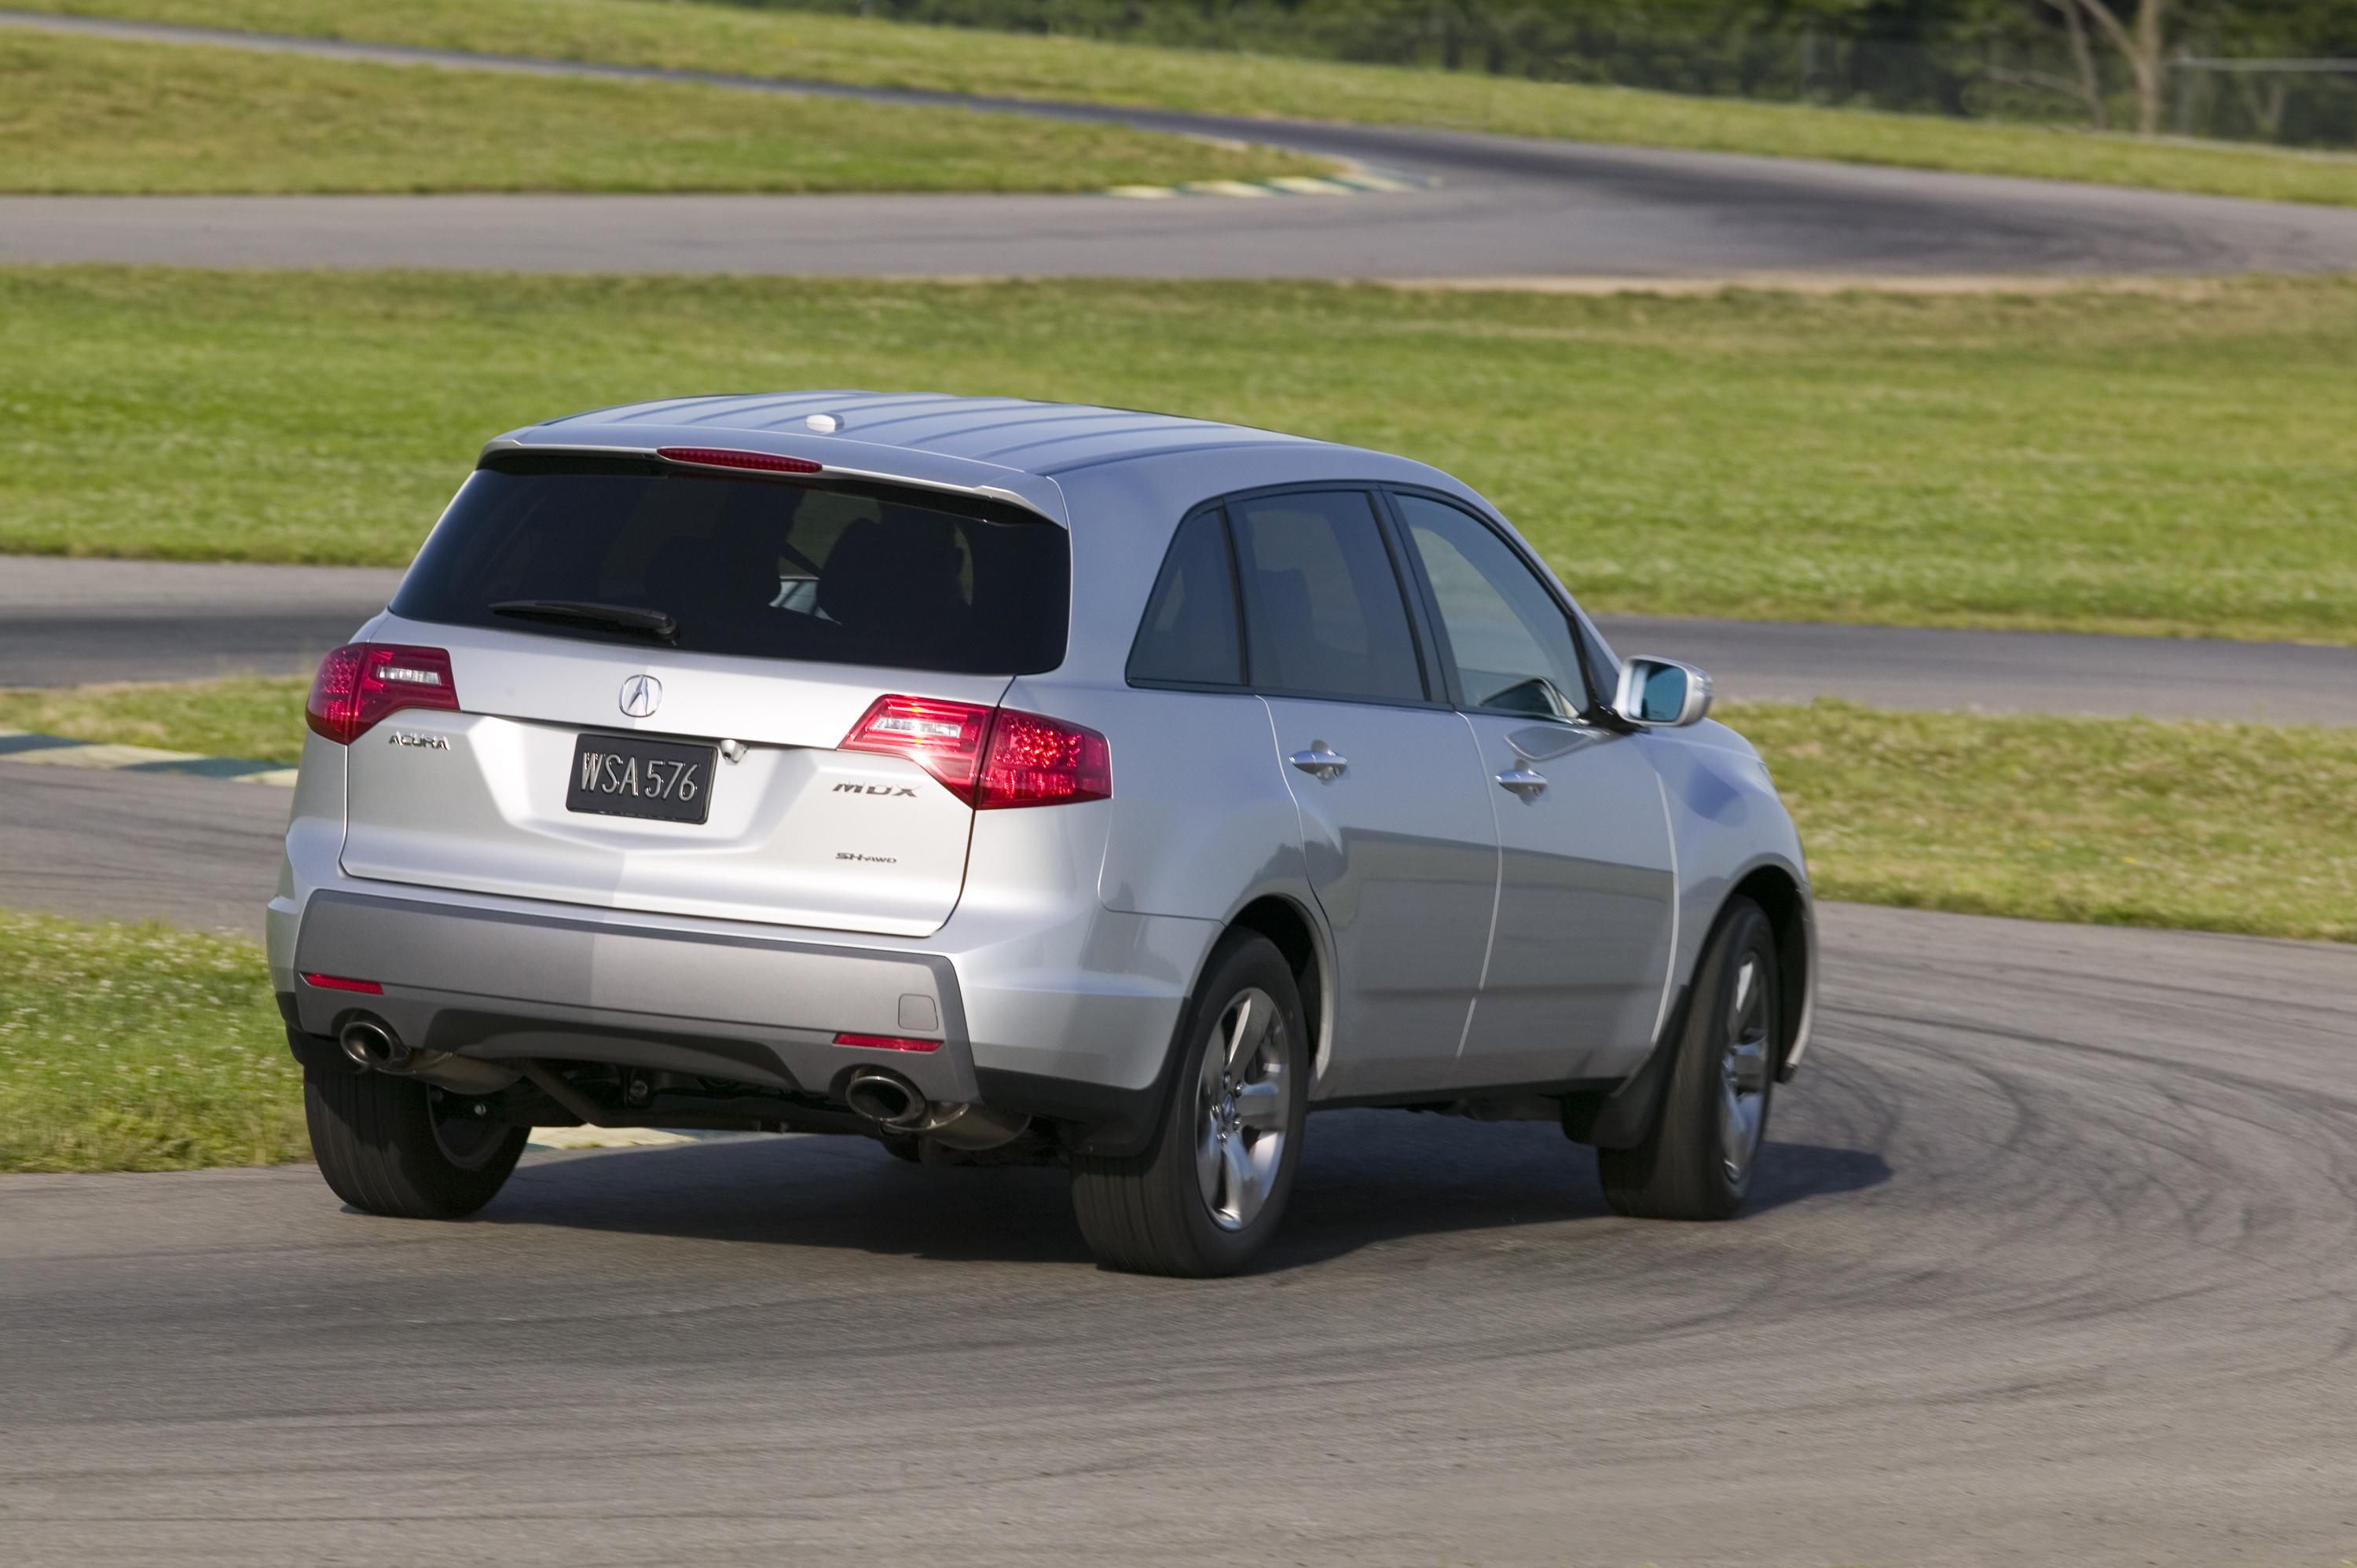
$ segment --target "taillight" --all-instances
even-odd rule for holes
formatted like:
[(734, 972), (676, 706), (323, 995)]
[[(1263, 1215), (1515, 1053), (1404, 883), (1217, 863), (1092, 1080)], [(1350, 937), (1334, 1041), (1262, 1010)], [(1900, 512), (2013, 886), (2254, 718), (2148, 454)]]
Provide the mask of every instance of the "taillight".
[(439, 649), (364, 642), (339, 647), (323, 659), (307, 703), (306, 718), (310, 730), (339, 745), (349, 745), (390, 714), (406, 709), (459, 710), (448, 653)]
[(974, 783), (993, 709), (973, 704), (888, 695), (875, 702), (841, 745), (841, 750), (900, 755), (911, 758), (963, 801), (973, 804)]
[(846, 736), (840, 750), (902, 755), (915, 761), (962, 800), (979, 810), (1071, 803), (1109, 798), (1112, 790), (1108, 744), (1102, 735), (1080, 725), (1015, 710), (889, 694), (877, 700)]
[(676, 463), (768, 472), (814, 474), (823, 472), (823, 464), (808, 459), (769, 453), (738, 449), (692, 447), (658, 447), (657, 456)]
[(1017, 711), (1001, 709), (993, 726), (974, 805), (980, 810), (1082, 802), (1109, 798), (1112, 792), (1108, 744), (1101, 734), (1079, 725)]

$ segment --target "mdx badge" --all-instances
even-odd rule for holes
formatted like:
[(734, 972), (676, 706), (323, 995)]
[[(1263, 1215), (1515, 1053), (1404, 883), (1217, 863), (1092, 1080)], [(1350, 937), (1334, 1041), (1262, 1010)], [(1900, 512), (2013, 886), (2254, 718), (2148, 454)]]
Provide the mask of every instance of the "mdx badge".
[(624, 714), (636, 718), (650, 717), (658, 710), (662, 697), (662, 685), (659, 680), (651, 675), (640, 673), (628, 678), (622, 684), (619, 695), (619, 706)]

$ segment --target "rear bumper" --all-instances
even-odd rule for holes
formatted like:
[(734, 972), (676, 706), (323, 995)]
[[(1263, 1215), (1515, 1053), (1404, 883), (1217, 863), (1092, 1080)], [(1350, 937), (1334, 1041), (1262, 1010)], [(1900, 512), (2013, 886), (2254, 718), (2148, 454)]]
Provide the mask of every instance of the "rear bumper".
[[(305, 890), (293, 855), (268, 918), (273, 979), (296, 1029), (330, 1036), (356, 1012), (381, 1016), (411, 1046), (490, 1060), (537, 1058), (594, 1061), (718, 1078), (838, 1099), (852, 1070), (887, 1066), (933, 1101), (983, 1103), (1103, 1128), (1089, 1146), (1108, 1151), (1141, 1136), (1189, 987), (1218, 929), (1214, 922), (1113, 912), (1095, 903), (962, 916), (921, 941), (670, 918), (366, 883), (330, 873)], [(931, 1052), (835, 1045), (845, 1033), (939, 1040)], [(379, 983), (382, 996), (311, 986), (304, 972)]]
[[(617, 926), (559, 917), (325, 891), (310, 898), (294, 945), (293, 1023), (308, 1034), (332, 1036), (355, 1011), (380, 1015), (411, 1046), (489, 1059), (536, 1057), (599, 1060), (830, 1095), (856, 1066), (888, 1064), (931, 1099), (968, 1102), (978, 1093), (960, 988), (948, 958), (845, 950), (805, 942)], [(836, 1033), (937, 1040), (932, 1051), (838, 1047)], [(298, 978), (307, 972), (374, 980), (385, 987), (381, 997), (311, 986)]]

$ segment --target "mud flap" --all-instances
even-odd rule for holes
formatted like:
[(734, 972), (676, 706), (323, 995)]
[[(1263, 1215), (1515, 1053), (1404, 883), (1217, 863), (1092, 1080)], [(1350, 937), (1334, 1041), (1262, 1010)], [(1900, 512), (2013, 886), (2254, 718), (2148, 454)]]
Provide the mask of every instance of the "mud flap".
[(1624, 1149), (1638, 1145), (1651, 1133), (1658, 1119), (1662, 1099), (1684, 1035), (1692, 986), (1683, 987), (1665, 1027), (1643, 1065), (1618, 1090), (1608, 1092), (1573, 1094), (1563, 1097), (1562, 1127), (1567, 1138), (1601, 1148)]

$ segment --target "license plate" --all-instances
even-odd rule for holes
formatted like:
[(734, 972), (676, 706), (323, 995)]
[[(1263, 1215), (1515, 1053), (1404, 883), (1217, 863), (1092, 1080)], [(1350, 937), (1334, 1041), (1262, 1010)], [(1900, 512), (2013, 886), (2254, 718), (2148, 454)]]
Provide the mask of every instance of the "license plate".
[(685, 745), (631, 736), (583, 735), (577, 739), (566, 803), (568, 811), (703, 824), (707, 819), (716, 752), (714, 746)]

